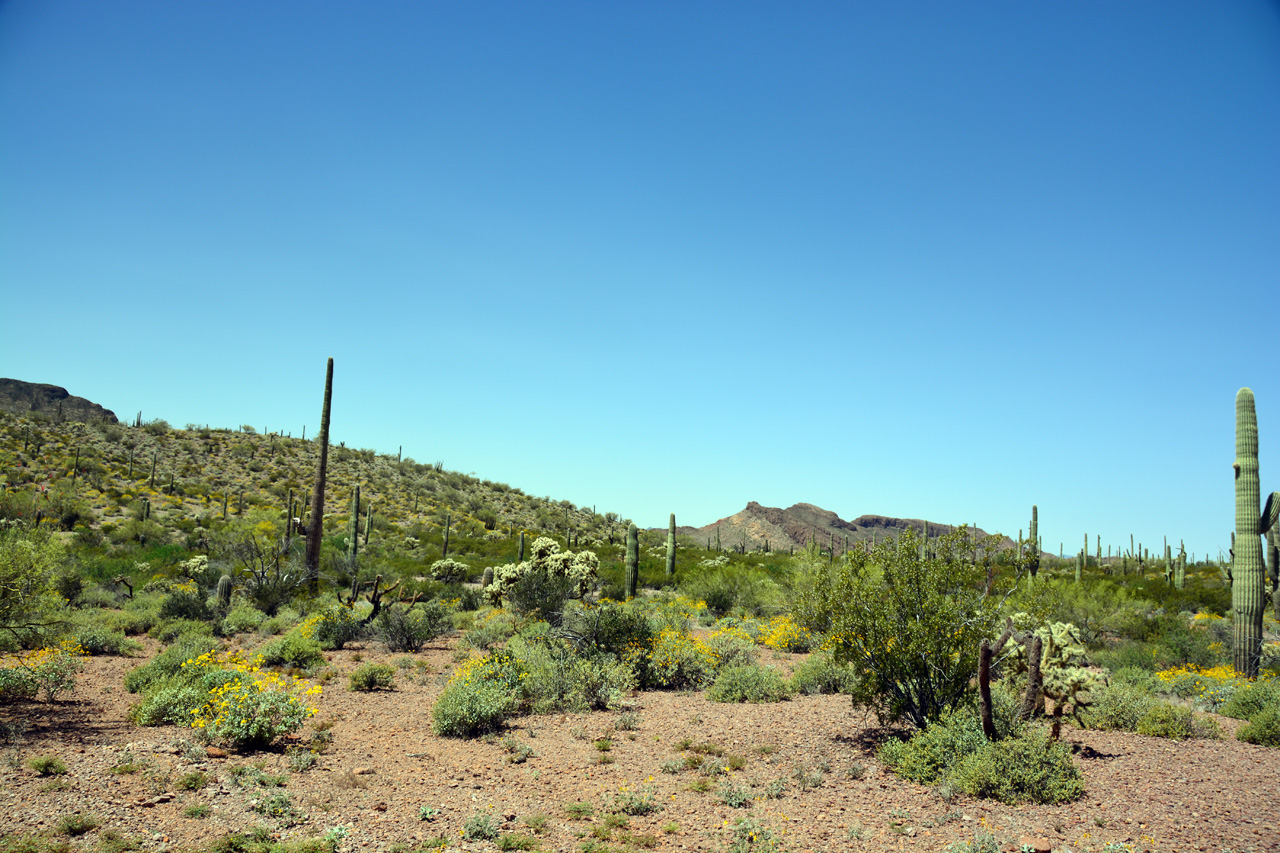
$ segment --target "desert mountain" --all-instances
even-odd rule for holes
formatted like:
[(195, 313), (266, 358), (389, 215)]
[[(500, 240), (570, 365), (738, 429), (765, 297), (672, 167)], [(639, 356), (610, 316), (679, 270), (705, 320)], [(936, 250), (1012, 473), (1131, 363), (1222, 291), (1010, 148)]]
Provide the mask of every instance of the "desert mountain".
[[(697, 542), (714, 546), (718, 535), (724, 549), (745, 547), (748, 551), (767, 546), (771, 550), (802, 548), (815, 540), (823, 549), (834, 543), (838, 553), (847, 541), (850, 546), (858, 543), (895, 537), (908, 526), (919, 533), (927, 524), (928, 536), (935, 537), (950, 532), (954, 526), (917, 519), (895, 518), (877, 515), (863, 515), (851, 521), (845, 521), (835, 513), (807, 503), (798, 503), (786, 509), (767, 507), (752, 501), (741, 511), (702, 527), (678, 527), (677, 532), (694, 538)], [(978, 527), (978, 535), (987, 535)], [(1007, 546), (1012, 547), (1012, 540), (1006, 540)]]
[(81, 397), (70, 395), (66, 388), (49, 384), (33, 383), (7, 378), (0, 378), (0, 410), (26, 416), (34, 414), (44, 416), (56, 422), (70, 421), (118, 423), (117, 417), (113, 412), (98, 404)]

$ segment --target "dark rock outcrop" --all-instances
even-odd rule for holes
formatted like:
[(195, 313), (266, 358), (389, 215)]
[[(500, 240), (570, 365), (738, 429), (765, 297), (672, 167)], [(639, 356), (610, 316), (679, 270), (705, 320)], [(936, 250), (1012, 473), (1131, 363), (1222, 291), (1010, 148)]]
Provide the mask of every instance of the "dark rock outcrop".
[(55, 421), (101, 422), (118, 423), (115, 413), (98, 404), (81, 397), (71, 395), (65, 388), (51, 384), (33, 383), (7, 378), (0, 378), (0, 410), (22, 415), (33, 415)]

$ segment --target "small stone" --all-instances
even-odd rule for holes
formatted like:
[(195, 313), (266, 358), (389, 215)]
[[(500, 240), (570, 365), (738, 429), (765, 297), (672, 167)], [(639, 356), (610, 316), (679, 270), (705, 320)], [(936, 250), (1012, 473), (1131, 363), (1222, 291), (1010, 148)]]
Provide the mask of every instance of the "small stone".
[(210, 746), (206, 748), (206, 755), (210, 758), (224, 758), (228, 757), (228, 752), (219, 748)]
[(353, 769), (353, 775), (361, 776), (362, 775), (374, 775), (375, 771), (374, 768), (368, 767), (360, 767)]
[(507, 812), (503, 814), (504, 821), (510, 822), (515, 820), (516, 816), (515, 812)]
[(1021, 837), (1019, 842), (1023, 850), (1030, 848), (1035, 853), (1051, 853), (1053, 845), (1050, 841), (1042, 837)]

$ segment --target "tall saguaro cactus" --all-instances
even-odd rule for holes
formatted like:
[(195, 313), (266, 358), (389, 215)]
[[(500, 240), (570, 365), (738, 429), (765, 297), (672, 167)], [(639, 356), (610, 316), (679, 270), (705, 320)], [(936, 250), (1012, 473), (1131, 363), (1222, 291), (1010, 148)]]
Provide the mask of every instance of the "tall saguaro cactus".
[(1233, 548), (1232, 589), (1233, 628), (1233, 664), (1236, 670), (1250, 678), (1257, 678), (1261, 657), (1263, 612), (1265, 608), (1265, 574), (1263, 562), (1262, 536), (1273, 526), (1280, 511), (1280, 492), (1269, 495), (1264, 511), (1259, 514), (1260, 488), (1258, 464), (1258, 435), (1254, 394), (1249, 388), (1241, 388), (1236, 397), (1236, 458), (1234, 463), (1236, 524)]
[(638, 532), (636, 526), (633, 522), (628, 525), (626, 540), (625, 577), (625, 597), (629, 599), (637, 595), (638, 580), (639, 547), (638, 540)]
[(330, 356), (327, 363), (326, 376), (320, 431), (317, 439), (320, 451), (310, 513), (310, 524), (308, 528), (305, 562), (308, 581), (314, 587), (318, 586), (321, 543), (323, 532), (324, 498), (327, 466), (333, 369), (333, 360)]
[(354, 564), (357, 556), (359, 540), (360, 494), (360, 485), (355, 484), (352, 501), (348, 543), (348, 559), (350, 563)]
[[(1031, 549), (1028, 561), (1028, 569), (1033, 577), (1037, 575), (1040, 562), (1040, 550), (1038, 528), (1038, 508), (1036, 504), (1032, 506), (1029, 534)], [(1086, 551), (1087, 549), (1087, 535), (1086, 537)]]
[(676, 521), (674, 513), (670, 513), (669, 523), (666, 562), (666, 578), (672, 578), (675, 572), (676, 552)]

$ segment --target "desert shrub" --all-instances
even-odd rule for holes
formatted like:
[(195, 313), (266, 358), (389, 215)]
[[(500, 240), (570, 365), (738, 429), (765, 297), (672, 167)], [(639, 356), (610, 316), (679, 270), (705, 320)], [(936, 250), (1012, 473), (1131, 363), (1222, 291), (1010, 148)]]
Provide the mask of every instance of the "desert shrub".
[(993, 799), (1010, 804), (1030, 802), (1049, 804), (1075, 801), (1085, 794), (1082, 775), (1072, 760), (1070, 746), (1052, 739), (1043, 729), (1033, 728), (1018, 736), (985, 743), (961, 759), (949, 777), (957, 788), (973, 796)]
[(305, 669), (323, 664), (325, 660), (319, 643), (305, 636), (299, 631), (291, 631), (280, 638), (267, 644), (260, 651), (263, 664), (267, 666), (284, 666)]
[(796, 667), (792, 676), (792, 688), (794, 692), (809, 695), (845, 693), (851, 693), (856, 686), (857, 677), (850, 667), (835, 662), (827, 651), (813, 654)]
[(171, 644), (180, 636), (201, 634), (212, 635), (213, 630), (211, 625), (201, 621), (182, 619), (175, 619), (157, 622), (147, 633), (162, 643)]
[(764, 571), (744, 565), (732, 563), (689, 574), (680, 581), (681, 593), (693, 601), (703, 601), (711, 613), (717, 616), (723, 616), (737, 609), (755, 615), (760, 615), (779, 606), (781, 602), (781, 592), (777, 585)]
[(737, 628), (725, 628), (716, 631), (706, 637), (705, 642), (716, 659), (716, 667), (718, 671), (731, 667), (754, 665), (758, 658), (757, 646), (747, 632)]
[(637, 667), (638, 681), (646, 687), (675, 689), (700, 688), (713, 677), (717, 661), (715, 655), (707, 644), (687, 633), (664, 629), (655, 639), (652, 648), (647, 650), (636, 650), (632, 657), (633, 665)]
[(650, 647), (656, 634), (653, 623), (643, 611), (636, 607), (618, 603), (601, 601), (598, 605), (582, 604), (573, 602), (566, 608), (561, 629), (565, 635), (573, 637), (581, 648), (589, 648), (602, 653), (623, 656), (630, 650)]
[(382, 689), (389, 690), (394, 689), (395, 675), (394, 667), (387, 664), (379, 664), (369, 663), (360, 666), (349, 675), (349, 689), (353, 691), (367, 692)]
[(1214, 711), (1228, 702), (1242, 683), (1231, 664), (1204, 669), (1190, 664), (1156, 672), (1157, 689), (1184, 698), (1194, 699), (1204, 707)]
[(220, 647), (219, 641), (208, 635), (193, 634), (180, 637), (148, 663), (135, 668), (126, 673), (124, 683), (126, 690), (131, 693), (139, 693), (153, 684), (164, 680), (180, 671), (184, 662), (196, 658)]
[(527, 670), (527, 676), (523, 681), (524, 695), (533, 713), (576, 712), (611, 709), (618, 706), (625, 692), (635, 687), (635, 675), (630, 666), (614, 657), (588, 648), (580, 653), (562, 638), (545, 635), (533, 636), (526, 635), (514, 637), (507, 648), (520, 658)]
[(27, 760), (28, 766), (40, 776), (45, 777), (59, 775), (64, 775), (68, 772), (68, 768), (62, 760), (55, 756), (49, 755), (40, 755)]
[(1246, 742), (1271, 747), (1280, 747), (1280, 706), (1273, 705), (1256, 712), (1245, 725), (1237, 731), (1237, 739)]
[(1191, 708), (1163, 702), (1155, 702), (1149, 706), (1138, 720), (1135, 730), (1138, 734), (1178, 740), (1196, 738), (1221, 738), (1221, 730), (1210, 718), (1199, 718)]
[(190, 726), (195, 711), (206, 703), (209, 693), (198, 684), (175, 678), (150, 687), (140, 700), (129, 709), (128, 718), (137, 725), (145, 727), (167, 725)]
[(1237, 689), (1232, 696), (1219, 710), (1221, 714), (1238, 719), (1251, 720), (1257, 714), (1269, 708), (1280, 708), (1280, 679), (1259, 679), (1254, 682), (1245, 684)]
[(980, 642), (992, 635), (998, 613), (998, 600), (987, 586), (984, 573), (969, 560), (972, 546), (964, 529), (936, 540), (936, 550), (922, 560), (916, 534), (909, 528), (895, 541), (882, 543), (869, 555), (857, 548), (835, 565), (811, 555), (804, 565), (795, 610), (797, 620), (808, 629), (825, 634), (837, 660), (855, 663), (859, 678), (853, 695), (855, 702), (873, 708), (884, 723), (905, 718), (922, 730), (948, 710), (971, 699)]
[(491, 610), (477, 626), (464, 634), (464, 639), (472, 648), (487, 650), (511, 637), (515, 630), (515, 624), (509, 614), (501, 610)]
[(969, 708), (962, 708), (946, 713), (933, 724), (917, 732), (907, 741), (889, 740), (883, 745), (878, 753), (880, 760), (902, 777), (919, 783), (930, 784), (938, 781), (963, 758), (983, 748), (987, 742), (976, 712)]
[(761, 643), (771, 648), (781, 651), (801, 653), (809, 651), (812, 644), (812, 635), (807, 629), (797, 624), (789, 615), (782, 615), (773, 618), (761, 636)]
[(336, 650), (344, 648), (347, 643), (359, 640), (366, 636), (369, 630), (362, 614), (353, 609), (342, 604), (336, 604), (312, 614), (298, 627), (301, 633), (314, 639), (326, 650)]
[(104, 627), (90, 625), (77, 628), (71, 636), (87, 655), (93, 656), (102, 655), (122, 655), (129, 654), (137, 650), (139, 646), (137, 642), (132, 640), (127, 640), (122, 631), (114, 631)]
[(468, 660), (459, 666), (432, 708), (433, 731), (442, 736), (465, 737), (498, 728), (508, 718), (519, 710), (527, 669), (520, 659), (507, 650), (497, 650), (485, 656)]
[(428, 642), (450, 631), (452, 626), (448, 609), (439, 601), (431, 601), (411, 608), (389, 607), (380, 614), (378, 620), (378, 634), (390, 652), (417, 652)]
[(237, 602), (222, 620), (220, 627), (221, 633), (226, 636), (253, 631), (259, 628), (267, 617), (264, 613), (244, 602)]
[(752, 664), (726, 667), (716, 676), (714, 683), (707, 689), (707, 698), (716, 702), (745, 702), (756, 703), (781, 701), (790, 697), (790, 688), (786, 681), (774, 669)]
[(121, 597), (118, 593), (99, 584), (85, 588), (81, 593), (78, 601), (80, 608), (89, 609), (108, 609), (120, 606)]
[(1080, 721), (1088, 728), (1106, 730), (1135, 731), (1139, 721), (1151, 706), (1158, 701), (1143, 690), (1128, 683), (1118, 683), (1114, 682), (1094, 691), (1092, 698), (1093, 702), (1079, 713)]
[(211, 621), (215, 615), (208, 606), (205, 596), (197, 590), (176, 589), (166, 596), (161, 604), (159, 614), (161, 619), (180, 619), (198, 621)]
[(554, 626), (562, 624), (565, 604), (577, 592), (578, 584), (574, 579), (540, 567), (532, 567), (520, 573), (516, 579), (507, 585), (505, 593), (506, 601), (514, 612), (542, 620)]
[(218, 654), (211, 652), (187, 663), (185, 668), (200, 675), (202, 682), (208, 678), (218, 684), (205, 695), (206, 702), (192, 717), (191, 726), (204, 730), (211, 738), (242, 748), (264, 748), (280, 737), (297, 731), (315, 711), (306, 703), (306, 697), (318, 693), (320, 688), (300, 679), (262, 671), (258, 662), (250, 662), (235, 652)]
[(60, 694), (68, 692), (74, 688), (76, 675), (81, 668), (84, 651), (71, 639), (64, 639), (59, 645), (46, 647), (6, 658), (0, 666), (0, 700), (11, 701), (32, 699), (42, 694), (45, 702), (54, 702)]
[(1123, 667), (1110, 676), (1110, 684), (1127, 685), (1136, 688), (1140, 691), (1149, 693), (1157, 689), (1160, 683), (1153, 673), (1140, 667)]

